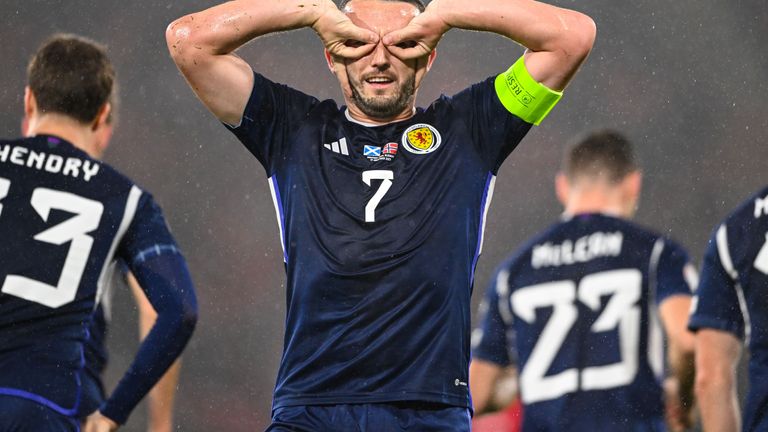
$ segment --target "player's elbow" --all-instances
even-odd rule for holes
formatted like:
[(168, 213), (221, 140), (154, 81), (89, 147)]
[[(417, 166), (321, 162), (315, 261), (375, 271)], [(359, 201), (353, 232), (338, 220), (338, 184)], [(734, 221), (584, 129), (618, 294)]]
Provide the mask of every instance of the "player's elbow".
[(189, 63), (196, 64), (194, 57), (197, 53), (196, 52), (201, 50), (190, 49), (195, 46), (195, 30), (193, 26), (194, 18), (190, 15), (180, 18), (170, 23), (167, 28), (165, 33), (166, 43), (170, 54), (175, 63), (180, 67), (184, 66)]
[(595, 22), (588, 15), (573, 11), (567, 11), (566, 14), (560, 17), (561, 28), (557, 33), (558, 37), (553, 40), (552, 50), (561, 54), (567, 62), (575, 64), (581, 64), (591, 51), (595, 41), (597, 31)]

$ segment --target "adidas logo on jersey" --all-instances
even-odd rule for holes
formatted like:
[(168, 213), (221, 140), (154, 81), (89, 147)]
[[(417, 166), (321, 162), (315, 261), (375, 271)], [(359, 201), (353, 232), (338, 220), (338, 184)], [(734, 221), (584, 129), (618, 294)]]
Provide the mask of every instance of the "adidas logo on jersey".
[(348, 157), (349, 153), (346, 138), (342, 138), (338, 141), (335, 141), (329, 144), (324, 144), (325, 148), (334, 152), (335, 153), (339, 153)]

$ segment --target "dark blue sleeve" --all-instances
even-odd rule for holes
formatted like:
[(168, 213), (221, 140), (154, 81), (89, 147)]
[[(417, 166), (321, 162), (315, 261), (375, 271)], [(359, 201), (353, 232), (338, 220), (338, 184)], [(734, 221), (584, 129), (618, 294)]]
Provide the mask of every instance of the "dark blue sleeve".
[(490, 172), (496, 175), (502, 163), (506, 158), (517, 146), (530, 129), (532, 125), (512, 114), (503, 106), (496, 93), (494, 84), (495, 76), (474, 85), (455, 95), (452, 99), (452, 107), (465, 121), (473, 139), (473, 144)]
[(510, 354), (507, 337), (507, 325), (501, 315), (500, 307), (507, 307), (500, 302), (497, 290), (497, 286), (498, 272), (493, 282), (489, 286), (487, 290), (481, 306), (480, 317), (480, 324), (473, 334), (472, 343), (472, 357), (477, 358), (497, 364), (504, 367), (511, 364)]
[(100, 409), (103, 414), (119, 424), (123, 424), (133, 409), (158, 381), (183, 351), (194, 329), (197, 319), (197, 302), (192, 282), (185, 261), (180, 254), (163, 254), (132, 264), (130, 268), (158, 315), (156, 322), (142, 343), (133, 362), (118, 384), (115, 390)]
[(169, 231), (159, 208), (148, 194), (143, 194), (134, 217), (118, 248), (118, 257), (124, 261), (137, 280), (158, 315), (155, 325), (141, 344), (133, 362), (108, 400), (101, 406), (100, 411), (106, 416), (120, 424), (124, 423), (130, 413), (180, 355), (191, 335), (197, 321), (197, 303), (192, 281), (186, 263)]
[(287, 147), (290, 143), (289, 138), (297, 129), (313, 107), (318, 103), (317, 99), (287, 86), (275, 83), (254, 71), (254, 85), (239, 126), (225, 125), (261, 163), (265, 167), (268, 177), (272, 176), (276, 170), (276, 164), (287, 151)]
[(692, 291), (695, 287), (691, 285), (696, 278), (696, 272), (685, 249), (678, 245), (672, 242), (667, 240), (659, 259), (657, 270), (657, 276), (656, 303), (660, 304), (668, 297), (676, 295), (681, 295), (692, 296)]
[(131, 268), (139, 261), (143, 261), (153, 256), (165, 254), (181, 254), (166, 222), (161, 209), (156, 203), (150, 194), (143, 192), (138, 204), (134, 218), (119, 245), (116, 254), (116, 258), (124, 263), (120, 266)]
[[(694, 331), (704, 328), (716, 329), (732, 333), (739, 338), (744, 338), (744, 321), (738, 297), (736, 282), (723, 265), (718, 249), (716, 233), (710, 240), (704, 258), (700, 282), (695, 294), (692, 311), (688, 326), (690, 330)], [(721, 247), (728, 248), (727, 242)]]

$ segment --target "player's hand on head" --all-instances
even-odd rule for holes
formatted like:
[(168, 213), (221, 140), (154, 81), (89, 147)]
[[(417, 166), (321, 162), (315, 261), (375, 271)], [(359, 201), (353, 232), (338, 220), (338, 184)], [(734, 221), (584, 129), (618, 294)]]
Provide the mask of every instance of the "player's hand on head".
[(328, 9), (316, 20), (312, 26), (322, 41), (325, 47), (331, 55), (338, 57), (353, 59), (360, 58), (372, 52), (379, 41), (379, 35), (372, 31), (356, 25), (343, 13), (334, 7)]
[(392, 54), (403, 60), (407, 60), (426, 56), (430, 54), (437, 46), (444, 33), (445, 33), (451, 28), (436, 12), (428, 6), (426, 11), (413, 18), (409, 24), (401, 29), (393, 31), (383, 36), (383, 43)]
[(119, 426), (117, 423), (102, 414), (98, 411), (96, 411), (88, 416), (82, 429), (82, 432), (112, 432), (117, 430)]

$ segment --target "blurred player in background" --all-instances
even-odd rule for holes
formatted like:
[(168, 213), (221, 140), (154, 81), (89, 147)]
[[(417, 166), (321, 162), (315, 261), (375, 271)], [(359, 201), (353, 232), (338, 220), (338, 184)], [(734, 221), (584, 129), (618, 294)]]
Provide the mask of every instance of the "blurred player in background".
[(672, 372), (669, 388), (667, 415), (674, 430), (690, 426), (693, 385), (693, 336), (686, 328), (692, 286), (697, 278), (686, 251), (672, 241), (627, 221), (635, 212), (642, 180), (630, 143), (614, 131), (597, 131), (567, 149), (562, 169), (556, 180), (557, 196), (566, 209), (563, 219), (529, 241), (501, 265), (486, 294), (482, 309), (482, 324), (473, 336), (473, 357), (469, 372), (476, 411), (482, 412), (502, 368), (513, 363), (520, 371), (518, 382), (523, 406), (523, 431), (664, 431), (665, 403), (663, 383), (665, 371), (663, 328), (669, 348), (667, 353)]
[[(696, 334), (696, 393), (699, 401), (703, 426), (706, 431), (768, 431), (768, 188), (765, 188), (740, 205), (713, 233), (704, 257), (701, 281), (695, 295), (689, 326)], [(737, 397), (736, 372), (741, 352), (742, 339), (749, 348), (749, 387), (744, 408), (743, 426)]]
[(56, 35), (44, 43), (30, 62), (25, 100), (26, 138), (0, 141), (0, 244), (0, 342), (0, 430), (45, 432), (80, 430), (78, 415), (82, 401), (84, 370), (84, 346), (88, 339), (93, 312), (109, 279), (112, 260), (122, 259), (140, 283), (158, 315), (157, 322), (141, 346), (135, 360), (108, 400), (88, 418), (84, 431), (114, 431), (180, 354), (194, 329), (197, 313), (196, 299), (187, 267), (153, 198), (109, 166), (95, 159), (104, 151), (103, 128), (107, 128), (115, 73), (101, 45), (73, 35)]
[[(82, 376), (82, 398), (77, 416), (83, 420), (97, 409), (107, 398), (102, 378), (109, 358), (106, 346), (107, 327), (111, 319), (111, 309), (114, 283), (106, 283), (92, 319), (84, 354), (85, 360), (84, 374)], [(181, 363), (178, 359), (159, 382), (152, 389), (147, 397), (148, 423), (147, 430), (151, 432), (169, 432), (173, 430), (173, 406), (180, 373)], [(144, 339), (157, 319), (157, 314), (147, 299), (137, 281), (123, 262), (116, 263), (117, 273), (123, 276), (123, 281), (127, 284), (136, 303), (138, 314), (140, 340)], [(118, 86), (114, 83), (110, 101), (111, 109), (104, 126), (94, 132), (97, 141), (95, 157), (100, 160), (112, 137), (116, 123), (117, 99)], [(22, 121), (22, 135), (26, 137), (29, 118), (25, 116)]]
[[(266, 169), (278, 216), (288, 280), (286, 337), (274, 398), (271, 431), (414, 430), (470, 430), (470, 402), (467, 385), (469, 355), (470, 297), (475, 266), (481, 248), (484, 219), (499, 166), (530, 129), (544, 118), (591, 49), (595, 34), (594, 22), (579, 13), (528, 0), (433, 0), (425, 10), (420, 1), (351, 0), (338, 9), (331, 0), (232, 1), (172, 22), (166, 34), (171, 55), (199, 98), (242, 142)], [(415, 108), (416, 93), (436, 55), (434, 49), (443, 34), (454, 27), (495, 32), (525, 45), (530, 50), (508, 71), (485, 80), (452, 97), (442, 97), (426, 109)], [(304, 27), (312, 27), (325, 44), (328, 65), (339, 80), (347, 106), (340, 107), (332, 100), (321, 101), (254, 72), (234, 51), (257, 36)]]

